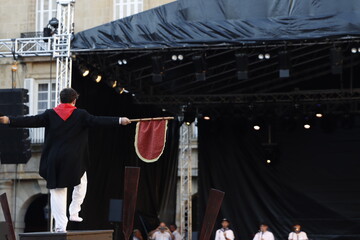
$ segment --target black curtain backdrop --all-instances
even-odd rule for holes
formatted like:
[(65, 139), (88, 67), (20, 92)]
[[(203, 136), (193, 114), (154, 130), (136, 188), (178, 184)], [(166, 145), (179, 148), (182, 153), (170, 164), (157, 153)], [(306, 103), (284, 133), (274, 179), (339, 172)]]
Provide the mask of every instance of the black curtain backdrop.
[[(90, 161), (88, 171), (88, 192), (80, 215), (85, 218), (82, 224), (70, 224), (70, 229), (112, 229), (112, 225), (108, 222), (109, 202), (110, 198), (123, 199), (124, 170), (125, 166), (136, 166), (141, 168), (141, 173), (137, 205), (137, 213), (135, 219), (135, 228), (141, 229), (144, 235), (145, 229), (150, 230), (156, 227), (160, 220), (168, 222), (174, 221), (176, 205), (176, 192), (177, 174), (178, 137), (179, 127), (177, 121), (169, 121), (166, 146), (162, 157), (156, 163), (146, 163), (140, 160), (136, 155), (134, 147), (135, 127), (134, 123), (129, 126), (121, 126), (113, 128), (98, 127), (90, 129), (89, 137), (90, 153)], [(155, 107), (132, 104), (133, 98), (130, 94), (119, 95), (112, 89), (104, 84), (98, 84), (75, 74), (72, 86), (81, 94), (77, 106), (85, 109), (92, 114), (106, 116), (126, 116), (130, 118), (163, 116), (167, 114)]]
[(284, 129), (279, 125), (273, 131), (275, 141), (279, 144), (280, 152), (279, 159), (269, 166), (265, 162), (265, 153), (261, 144), (266, 138), (266, 130), (254, 131), (240, 120), (233, 116), (216, 120), (199, 122), (199, 202), (200, 216), (202, 218), (210, 187), (225, 191), (225, 198), (218, 218), (226, 217), (230, 219), (237, 239), (252, 239), (258, 228), (259, 223), (264, 222), (268, 223), (277, 240), (287, 238), (293, 224), (299, 223), (308, 234), (310, 239), (342, 239), (360, 239), (360, 158), (360, 129), (359, 122), (353, 128), (329, 128), (329, 121), (323, 122), (322, 126), (313, 126), (311, 130), (305, 130), (301, 127), (294, 130)]

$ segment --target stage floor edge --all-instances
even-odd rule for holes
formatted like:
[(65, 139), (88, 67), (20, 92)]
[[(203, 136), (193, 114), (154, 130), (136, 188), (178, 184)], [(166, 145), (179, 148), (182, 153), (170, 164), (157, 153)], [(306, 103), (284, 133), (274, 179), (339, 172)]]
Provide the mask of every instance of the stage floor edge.
[(70, 231), (62, 233), (43, 232), (25, 233), (20, 233), (19, 235), (19, 239), (22, 240), (112, 240), (113, 236), (113, 230), (92, 230), (88, 231)]

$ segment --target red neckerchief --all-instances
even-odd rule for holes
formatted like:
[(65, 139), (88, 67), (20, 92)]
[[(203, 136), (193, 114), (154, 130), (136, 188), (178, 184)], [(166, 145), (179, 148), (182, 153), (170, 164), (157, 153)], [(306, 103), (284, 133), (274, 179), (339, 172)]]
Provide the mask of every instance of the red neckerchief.
[(67, 103), (65, 104), (61, 103), (63, 104), (60, 104), (56, 107), (52, 109), (59, 115), (60, 119), (61, 118), (65, 121), (71, 116), (73, 112), (76, 108), (76, 107), (72, 105)]

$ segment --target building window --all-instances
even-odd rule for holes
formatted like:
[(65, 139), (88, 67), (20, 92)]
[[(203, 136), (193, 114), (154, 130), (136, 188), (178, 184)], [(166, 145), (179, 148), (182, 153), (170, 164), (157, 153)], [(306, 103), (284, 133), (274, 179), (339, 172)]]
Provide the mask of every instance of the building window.
[(120, 19), (143, 11), (143, 0), (114, 0), (114, 18), (116, 19)]
[(43, 112), (47, 109), (55, 107), (55, 87), (56, 87), (55, 83), (52, 83), (52, 88), (50, 92), (50, 82), (47, 83), (39, 83), (38, 86), (38, 90), (37, 113), (39, 114)]
[[(29, 109), (29, 115), (34, 115), (43, 113), (47, 109), (55, 107), (55, 90), (56, 86), (55, 81), (45, 80), (36, 80), (31, 78), (29, 79), (25, 79), (24, 87), (29, 90), (29, 101), (28, 105)], [(44, 141), (44, 128), (30, 128), (30, 136), (32, 143), (38, 144), (42, 144)]]
[(36, 3), (36, 31), (38, 31), (42, 32), (44, 27), (46, 27), (48, 23), (51, 18), (56, 17), (57, 9), (57, 5), (56, 0), (37, 0)]

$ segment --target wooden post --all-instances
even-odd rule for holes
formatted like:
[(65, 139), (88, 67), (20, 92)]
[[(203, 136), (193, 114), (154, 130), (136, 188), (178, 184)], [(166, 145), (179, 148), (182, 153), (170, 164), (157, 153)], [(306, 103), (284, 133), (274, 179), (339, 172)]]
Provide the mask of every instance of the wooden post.
[(8, 240), (16, 240), (16, 237), (13, 225), (10, 211), (6, 193), (4, 193), (0, 195), (0, 201), (2, 209), (6, 223), (7, 227), (7, 233), (4, 234), (6, 235)]
[(201, 228), (199, 240), (209, 240), (211, 236), (217, 217), (222, 204), (222, 203), (225, 193), (221, 191), (215, 189), (211, 189), (209, 195), (209, 197), (205, 214), (203, 221), (202, 228)]
[(124, 191), (123, 214), (123, 230), (124, 238), (125, 240), (129, 240), (133, 230), (134, 217), (136, 208), (137, 197), (139, 180), (140, 176), (140, 168), (136, 167), (126, 167), (125, 170)]

